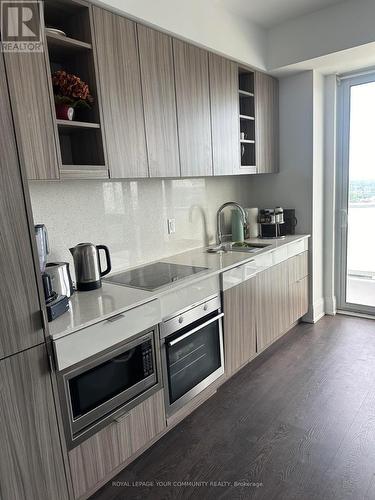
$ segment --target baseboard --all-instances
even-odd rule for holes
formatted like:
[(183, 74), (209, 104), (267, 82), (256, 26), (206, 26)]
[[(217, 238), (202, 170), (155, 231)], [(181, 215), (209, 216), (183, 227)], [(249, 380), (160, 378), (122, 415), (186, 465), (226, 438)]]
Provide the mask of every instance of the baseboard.
[(309, 305), (309, 309), (306, 315), (302, 317), (302, 321), (307, 323), (311, 323), (313, 324), (320, 320), (325, 314), (325, 302), (323, 298), (323, 297)]
[(358, 312), (343, 310), (337, 310), (337, 314), (345, 315), (349, 316), (358, 317), (366, 319), (375, 320), (375, 316)]
[(336, 297), (334, 296), (328, 296), (330, 297), (325, 297), (324, 301), (325, 305), (325, 314), (333, 316), (336, 315), (337, 311)]

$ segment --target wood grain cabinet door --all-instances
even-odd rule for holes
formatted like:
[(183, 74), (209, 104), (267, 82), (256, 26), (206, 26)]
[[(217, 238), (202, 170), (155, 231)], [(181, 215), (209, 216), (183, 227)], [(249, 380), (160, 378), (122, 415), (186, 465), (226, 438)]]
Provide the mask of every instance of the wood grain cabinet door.
[(257, 289), (255, 277), (229, 289), (224, 292), (224, 334), (225, 356), (225, 373), (229, 377), (256, 355), (256, 297)]
[(297, 321), (308, 312), (308, 276), (295, 282), (290, 285), (290, 325)]
[(129, 178), (148, 177), (148, 167), (141, 85), (136, 29), (135, 23), (123, 17), (97, 7), (93, 7), (94, 30), (95, 36), (102, 107), (103, 121), (110, 177), (115, 178)]
[(308, 312), (308, 253), (307, 251), (288, 259), (289, 269), (289, 309), (290, 317), (289, 321), (291, 325)]
[[(54, 180), (59, 178), (57, 147), (53, 117), (54, 110), (52, 104), (48, 85), (46, 62), (43, 52), (31, 52), (27, 53), (15, 52), (6, 52), (5, 61), (17, 139), (21, 162), (25, 167), (28, 179), (45, 180)], [(37, 4), (32, 5), (28, 4), (28, 8), (37, 8)], [(38, 19), (37, 15), (32, 19)]]
[(109, 479), (110, 475), (128, 461), (132, 455), (147, 445), (150, 441), (164, 430), (166, 426), (163, 390), (160, 390), (120, 418), (97, 433), (69, 452), (69, 459), (75, 496), (77, 498), (90, 494)]
[(41, 345), (33, 348), (0, 361), (0, 447), (1, 451), (0, 462), (0, 497), (5, 500), (11, 499), (24, 500), (64, 500), (68, 498), (67, 485), (57, 425), (57, 420), (52, 391), (51, 379), (48, 367), (47, 355), (45, 345)]
[(268, 75), (259, 72), (255, 72), (255, 119), (256, 161), (257, 173), (277, 173), (279, 170), (279, 111), (278, 80)]
[(260, 352), (273, 342), (284, 333), (285, 333), (290, 325), (289, 298), (289, 282), (288, 278), (289, 266), (288, 261), (285, 261), (259, 273), (256, 277), (257, 281), (257, 292), (256, 296), (257, 306), (257, 342), (258, 352)]
[(240, 154), (239, 141), (240, 137), (239, 122), (238, 72), (237, 64), (220, 56), (210, 53), (209, 58), (210, 93), (212, 132), (213, 168), (214, 175), (231, 175), (239, 173), (240, 161)]
[(212, 176), (212, 153), (209, 84), (208, 61), (208, 53), (199, 48), (179, 40), (173, 39), (173, 44), (176, 88), (178, 128), (181, 168), (181, 177), (196, 176)]
[(3, 55), (0, 54), (0, 192), (0, 274), (1, 278), (0, 293), (0, 359), (35, 345), (44, 341), (34, 264), (30, 236), (26, 214), (26, 208), (12, 120), (5, 77)]
[(167, 35), (142, 25), (137, 25), (140, 60), (142, 89), (143, 95), (147, 148), (150, 173), (150, 177), (180, 177), (180, 170), (177, 127), (175, 87), (173, 65), (172, 39)]

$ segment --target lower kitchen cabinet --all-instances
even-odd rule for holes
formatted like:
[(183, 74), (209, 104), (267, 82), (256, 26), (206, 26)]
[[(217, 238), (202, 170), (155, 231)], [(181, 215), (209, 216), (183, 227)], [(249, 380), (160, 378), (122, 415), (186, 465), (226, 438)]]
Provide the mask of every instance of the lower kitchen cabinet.
[(93, 491), (103, 483), (110, 478), (110, 473), (115, 473), (118, 468), (139, 450), (146, 446), (149, 442), (166, 428), (163, 391), (162, 389), (124, 415), (118, 418), (111, 424), (69, 452), (69, 460), (75, 498), (79, 498)]
[(294, 323), (300, 318), (306, 314), (308, 310), (308, 276), (290, 285), (290, 324)]
[(0, 464), (0, 498), (6, 500), (16, 499), (21, 500), (64, 500), (68, 498), (67, 485), (59, 436), (46, 348), (43, 344), (7, 358), (0, 361), (0, 447), (1, 451)]
[(255, 356), (256, 350), (256, 276), (244, 282), (229, 289), (224, 292), (224, 334), (225, 356), (225, 370), (226, 376), (230, 376)]
[(293, 257), (288, 260), (289, 266), (289, 308), (290, 316), (289, 321), (291, 325), (308, 312), (308, 252), (304, 252), (294, 257)]
[(290, 325), (289, 298), (289, 262), (287, 260), (260, 272), (257, 276), (257, 292), (256, 296), (257, 304), (257, 348), (258, 352), (263, 350), (287, 330)]

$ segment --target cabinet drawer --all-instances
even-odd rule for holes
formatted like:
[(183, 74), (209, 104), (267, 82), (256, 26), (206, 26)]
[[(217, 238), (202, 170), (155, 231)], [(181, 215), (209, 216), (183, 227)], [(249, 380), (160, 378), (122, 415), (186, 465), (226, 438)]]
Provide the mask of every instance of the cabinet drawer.
[(227, 290), (248, 280), (255, 275), (258, 271), (258, 266), (252, 260), (251, 262), (244, 264), (232, 269), (222, 273), (222, 289), (223, 291)]
[(75, 498), (79, 498), (92, 489), (123, 463), (165, 429), (166, 425), (163, 390), (160, 390), (148, 399), (78, 446), (69, 452), (69, 459)]
[(198, 303), (220, 293), (220, 288), (219, 275), (202, 279), (196, 282), (186, 284), (183, 288), (179, 287), (170, 292), (163, 294), (160, 298), (161, 310), (162, 318), (165, 318), (177, 313), (183, 309), (191, 306), (193, 302)]
[(160, 304), (158, 300), (151, 301), (112, 317), (88, 327), (56, 340), (54, 343), (54, 347), (57, 366), (60, 371), (65, 369), (101, 352), (106, 349), (119, 343), (129, 339), (143, 331), (153, 327), (161, 321)]
[(291, 244), (287, 245), (288, 257), (292, 257), (308, 250), (308, 238), (304, 238), (304, 239), (290, 243)]
[(273, 257), (272, 252), (269, 252), (264, 254), (260, 255), (254, 257), (254, 265), (256, 265), (259, 271), (264, 270), (273, 265)]
[(308, 309), (308, 277), (306, 277), (290, 285), (289, 293), (290, 293), (289, 307), (290, 317), (289, 321), (291, 325), (294, 323), (307, 313)]
[(272, 264), (275, 265), (276, 265), (288, 259), (288, 250), (287, 246), (279, 248), (278, 248), (272, 252)]
[(306, 251), (302, 253), (293, 257), (288, 260), (289, 266), (289, 270), (288, 274), (289, 280), (289, 284), (294, 283), (308, 276), (308, 252)]

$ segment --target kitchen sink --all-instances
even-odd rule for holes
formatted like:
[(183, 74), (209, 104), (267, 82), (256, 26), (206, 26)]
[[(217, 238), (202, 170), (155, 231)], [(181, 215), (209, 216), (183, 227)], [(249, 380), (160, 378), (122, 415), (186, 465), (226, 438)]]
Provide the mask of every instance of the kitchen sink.
[(257, 243), (239, 242), (237, 243), (227, 242), (222, 244), (210, 247), (206, 251), (210, 253), (234, 252), (256, 253), (257, 252), (266, 247), (270, 246), (270, 244), (261, 243)]

